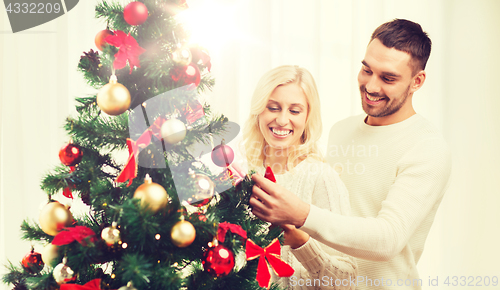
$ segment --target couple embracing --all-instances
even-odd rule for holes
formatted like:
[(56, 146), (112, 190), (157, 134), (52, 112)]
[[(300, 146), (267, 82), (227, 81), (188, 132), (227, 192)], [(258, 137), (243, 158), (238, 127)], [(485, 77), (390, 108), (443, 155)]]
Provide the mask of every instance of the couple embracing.
[[(283, 66), (273, 69), (262, 76), (252, 98), (250, 115), (243, 132), (244, 148), (250, 167), (262, 173), (268, 165), (276, 175), (276, 184), (257, 173), (251, 178), (256, 182), (250, 201), (253, 213), (263, 220), (283, 227), (286, 246), (282, 250), (282, 258), (296, 270), (294, 276), (286, 278), (273, 277), (282, 286), (296, 289), (421, 289), (417, 265), (436, 212), (447, 187), (451, 169), (451, 160), (448, 148), (441, 134), (424, 118), (415, 112), (412, 103), (413, 94), (422, 87), (426, 78), (425, 67), (431, 48), (431, 41), (419, 24), (407, 20), (397, 19), (380, 25), (373, 33), (362, 62), (358, 78), (362, 106), (365, 114), (348, 118), (335, 124), (330, 131), (328, 148), (362, 148), (375, 151), (368, 154), (327, 154), (326, 163), (316, 146), (322, 131), (319, 97), (314, 79), (306, 69), (295, 66)], [(348, 164), (363, 164), (362, 172), (348, 170)]]

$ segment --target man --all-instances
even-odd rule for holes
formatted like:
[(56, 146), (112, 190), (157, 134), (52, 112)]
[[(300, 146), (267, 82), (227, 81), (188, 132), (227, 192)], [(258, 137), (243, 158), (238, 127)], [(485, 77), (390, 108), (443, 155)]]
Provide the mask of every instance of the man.
[(437, 210), (448, 184), (451, 168), (451, 160), (448, 149), (443, 138), (429, 122), (415, 112), (412, 105), (413, 94), (421, 88), (426, 78), (425, 67), (431, 48), (431, 41), (418, 24), (405, 20), (398, 19), (381, 25), (375, 30), (367, 48), (358, 77), (362, 105), (366, 115), (350, 117), (334, 125), (330, 132), (327, 161), (339, 171), (342, 180), (349, 191), (353, 217), (342, 216), (303, 202), (292, 193), (258, 175), (252, 177), (256, 184), (250, 201), (254, 214), (262, 219), (278, 225), (289, 224), (299, 227), (306, 241), (309, 235), (317, 240), (338, 250), (358, 258), (357, 289), (403, 289), (420, 289), (426, 280), (420, 280), (416, 265), (422, 253), (425, 241)]

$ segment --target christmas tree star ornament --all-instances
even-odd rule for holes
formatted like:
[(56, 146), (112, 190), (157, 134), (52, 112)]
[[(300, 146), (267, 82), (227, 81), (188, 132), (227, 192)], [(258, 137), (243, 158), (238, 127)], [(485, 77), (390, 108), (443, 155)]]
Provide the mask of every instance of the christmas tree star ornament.
[(72, 281), (76, 279), (76, 277), (74, 277), (74, 272), (70, 267), (66, 265), (67, 263), (67, 259), (68, 258), (64, 257), (62, 263), (59, 264), (54, 268), (53, 272), (53, 276), (55, 280), (59, 285)]
[(67, 207), (58, 202), (51, 202), (44, 206), (40, 213), (39, 218), (39, 222), (42, 230), (47, 234), (52, 236), (56, 236), (64, 227), (70, 226), (73, 222), (73, 218), (71, 213)]
[(35, 252), (33, 246), (31, 250), (31, 251), (23, 257), (22, 261), (22, 265), (25, 270), (30, 273), (33, 274), (40, 272), (43, 268), (44, 267), (44, 263), (42, 259), (42, 255), (39, 253)]
[(102, 111), (109, 115), (116, 116), (121, 114), (125, 112), (130, 106), (131, 101), (131, 97), (130, 93), (126, 87), (119, 83), (118, 83), (116, 75), (113, 74), (110, 78), (109, 83), (102, 87), (98, 93), (97, 98), (97, 104)]
[(106, 243), (109, 246), (116, 244), (121, 241), (120, 235), (120, 231), (117, 228), (117, 223), (113, 222), (111, 227), (107, 227), (102, 230), (101, 235), (102, 238)]
[(170, 198), (166, 191), (162, 186), (158, 184), (153, 182), (148, 173), (144, 179), (144, 183), (138, 187), (134, 193), (134, 198), (137, 198), (141, 200), (141, 206), (150, 210), (155, 213), (162, 209), (166, 208), (166, 207), (170, 201)]

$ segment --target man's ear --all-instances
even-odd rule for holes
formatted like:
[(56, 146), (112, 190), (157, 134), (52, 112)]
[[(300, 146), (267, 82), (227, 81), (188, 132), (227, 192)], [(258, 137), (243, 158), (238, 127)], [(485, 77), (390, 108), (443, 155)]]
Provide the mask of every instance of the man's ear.
[(424, 83), (426, 78), (426, 74), (424, 70), (420, 70), (412, 79), (412, 80), (410, 88), (410, 93), (414, 93), (415, 92), (422, 87)]

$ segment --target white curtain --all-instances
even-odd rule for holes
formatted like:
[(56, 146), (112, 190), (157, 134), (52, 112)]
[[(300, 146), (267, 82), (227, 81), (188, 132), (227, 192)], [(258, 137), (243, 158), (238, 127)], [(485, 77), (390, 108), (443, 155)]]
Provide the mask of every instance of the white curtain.
[[(257, 80), (265, 71), (282, 64), (295, 64), (311, 70), (318, 84), (322, 103), (323, 135), (320, 145), (325, 152), (329, 128), (336, 122), (351, 115), (362, 113), (356, 78), (371, 32), (381, 23), (397, 18), (404, 18), (419, 22), (433, 40), (433, 49), (428, 63), (426, 84), (413, 96), (416, 111), (432, 121), (443, 133), (453, 152), (453, 173), (452, 182), (439, 210), (427, 241), (424, 253), (418, 266), (425, 289), (441, 289), (429, 285), (429, 280), (437, 277), (441, 287), (447, 276), (468, 277), (499, 276), (500, 244), (500, 190), (497, 182), (500, 176), (500, 125), (498, 80), (500, 76), (500, 0), (463, 0), (421, 1), (371, 0), (233, 0), (188, 0), (189, 9), (197, 19), (191, 27), (194, 35), (208, 43), (199, 43), (209, 48), (216, 84), (214, 91), (206, 96), (214, 109), (242, 125), (247, 117), (250, 98)], [(66, 117), (75, 114), (73, 98), (93, 92), (76, 69), (80, 56), (91, 48), (95, 50), (94, 35), (106, 25), (94, 18), (94, 8), (97, 1), (85, 0), (65, 15), (51, 22), (23, 32), (12, 34), (6, 12), (0, 12), (0, 262), (3, 266), (9, 260), (17, 263), (30, 249), (30, 243), (21, 241), (19, 227), (23, 219), (37, 220), (39, 209), (47, 197), (40, 188), (41, 177), (58, 164), (58, 150), (68, 139), (62, 126)], [(76, 202), (73, 207), (75, 212), (85, 209)], [(35, 249), (40, 252), (43, 246), (35, 244)], [(5, 285), (0, 285), (0, 289), (11, 289)], [(1, 265), (0, 275), (6, 271)]]

